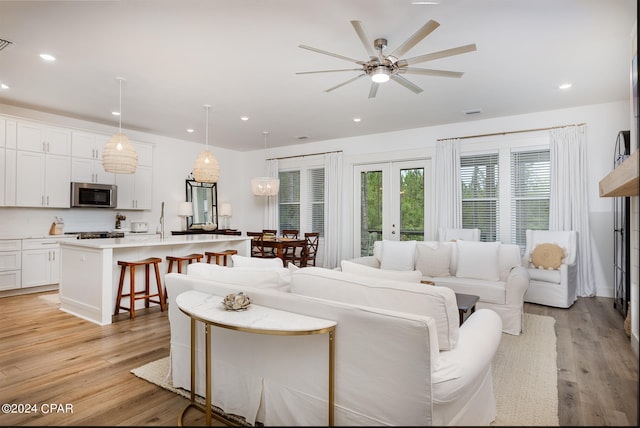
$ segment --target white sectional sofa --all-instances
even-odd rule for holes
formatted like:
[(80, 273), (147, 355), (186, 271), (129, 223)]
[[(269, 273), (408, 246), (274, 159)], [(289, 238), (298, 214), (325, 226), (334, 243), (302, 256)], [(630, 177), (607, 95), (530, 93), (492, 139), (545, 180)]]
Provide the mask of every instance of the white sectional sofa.
[[(496, 415), (491, 369), (491, 362), (501, 340), (502, 321), (494, 311), (478, 309), (459, 327), (455, 294), (449, 289), (404, 281), (376, 278), (313, 267), (290, 271), (279, 267), (253, 269), (254, 279), (249, 278), (252, 268), (220, 267), (198, 263), (190, 265), (186, 274), (168, 273), (165, 278), (169, 301), (169, 318), (171, 326), (171, 374), (174, 387), (190, 389), (190, 320), (176, 306), (175, 297), (186, 290), (196, 290), (221, 297), (231, 293), (243, 292), (252, 298), (253, 304), (336, 321), (335, 350), (335, 424), (357, 426), (398, 425), (402, 426), (489, 425)], [(327, 335), (295, 337), (267, 336), (212, 328), (213, 403), (227, 412), (243, 416), (250, 423), (258, 421), (275, 426), (327, 426)], [(199, 330), (197, 338), (198, 360), (197, 393), (204, 396), (204, 334)]]
[[(492, 309), (502, 317), (503, 332), (518, 336), (524, 329), (524, 296), (529, 286), (530, 279), (527, 269), (522, 266), (519, 246), (511, 244), (503, 244), (499, 242), (487, 242), (458, 240), (454, 242), (414, 241), (377, 241), (374, 245), (374, 255), (356, 258), (342, 263), (342, 271), (379, 276), (384, 271), (418, 271), (421, 280), (434, 282), (436, 286), (447, 287), (458, 293), (480, 296), (476, 308)], [(366, 267), (380, 270), (367, 273)]]

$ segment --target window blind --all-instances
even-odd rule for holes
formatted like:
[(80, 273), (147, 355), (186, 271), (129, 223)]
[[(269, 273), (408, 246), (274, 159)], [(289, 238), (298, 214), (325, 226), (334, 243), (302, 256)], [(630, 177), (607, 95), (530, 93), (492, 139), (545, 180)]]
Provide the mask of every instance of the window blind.
[(309, 200), (308, 211), (309, 209), (308, 217), (310, 220), (310, 231), (319, 232), (320, 236), (324, 236), (324, 185), (325, 173), (324, 168), (318, 168), (316, 169), (310, 169), (308, 176)]
[(280, 188), (278, 195), (279, 203), (279, 224), (280, 230), (285, 229), (300, 229), (300, 171), (283, 171), (279, 172)]
[(511, 158), (512, 215), (511, 226), (512, 243), (519, 245), (523, 251), (526, 245), (526, 229), (548, 230), (549, 222), (550, 176), (550, 153), (548, 149), (535, 151), (511, 152)]
[(482, 241), (493, 242), (499, 240), (499, 156), (497, 152), (487, 154), (460, 156), (460, 175), (462, 187), (462, 228), (480, 228)]

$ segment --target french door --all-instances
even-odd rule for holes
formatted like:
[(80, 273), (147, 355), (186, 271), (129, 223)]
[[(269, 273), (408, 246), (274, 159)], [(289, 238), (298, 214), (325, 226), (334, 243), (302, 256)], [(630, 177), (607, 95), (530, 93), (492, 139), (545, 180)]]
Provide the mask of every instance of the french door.
[(373, 255), (373, 242), (381, 240), (424, 240), (428, 220), (427, 207), (429, 188), (427, 179), (430, 175), (430, 162), (427, 158), (418, 160), (356, 165), (354, 169), (354, 256)]

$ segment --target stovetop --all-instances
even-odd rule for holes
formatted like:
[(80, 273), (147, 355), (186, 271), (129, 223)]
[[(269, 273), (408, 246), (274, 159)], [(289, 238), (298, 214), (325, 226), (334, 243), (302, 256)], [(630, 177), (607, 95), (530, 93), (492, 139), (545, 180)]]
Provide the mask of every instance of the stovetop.
[(123, 238), (126, 234), (123, 232), (116, 232), (100, 231), (95, 232), (81, 232), (77, 234), (77, 239), (90, 239), (111, 238)]

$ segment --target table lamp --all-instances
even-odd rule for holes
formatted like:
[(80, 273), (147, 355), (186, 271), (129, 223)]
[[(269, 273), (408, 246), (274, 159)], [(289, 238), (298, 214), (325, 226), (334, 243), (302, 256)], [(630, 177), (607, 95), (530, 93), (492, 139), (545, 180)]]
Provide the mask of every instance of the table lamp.
[(192, 216), (193, 214), (193, 204), (190, 202), (181, 202), (178, 208), (178, 216), (186, 218), (185, 219), (185, 223), (183, 231), (184, 230), (185, 231), (188, 229), (187, 224), (187, 217)]
[(220, 209), (220, 215), (223, 219), (223, 228), (226, 229), (230, 228), (230, 222), (229, 217), (231, 217), (231, 204), (229, 203), (222, 203)]

